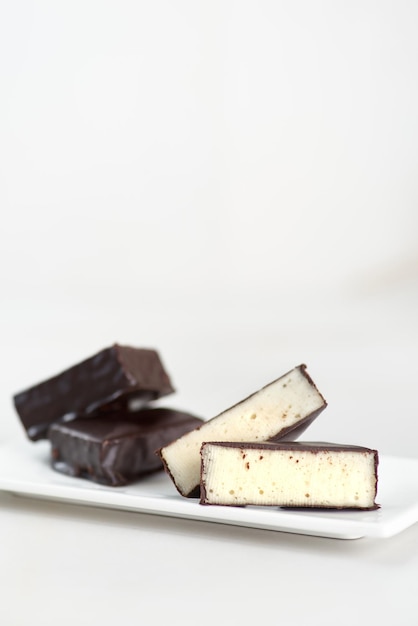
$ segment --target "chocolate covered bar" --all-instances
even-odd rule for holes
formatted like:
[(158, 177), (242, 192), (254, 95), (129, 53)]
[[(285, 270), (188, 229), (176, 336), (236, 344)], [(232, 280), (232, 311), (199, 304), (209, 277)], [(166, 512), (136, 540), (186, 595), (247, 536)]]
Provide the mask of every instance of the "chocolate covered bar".
[(212, 442), (203, 444), (201, 448), (201, 504), (231, 505), (235, 506), (254, 505), (297, 507), (372, 509), (376, 508), (378, 452), (365, 447), (322, 443), (246, 443)]
[(255, 393), (205, 423), (201, 426), (159, 450), (165, 469), (172, 479), (179, 493), (187, 497), (197, 497), (200, 491), (200, 447), (203, 442), (220, 440), (237, 441), (273, 441), (281, 439), (296, 439), (327, 405), (308, 373), (305, 365), (300, 365)]
[(135, 412), (121, 411), (101, 415), (94, 418), (77, 418), (67, 424), (57, 423), (50, 426), (48, 435), (51, 443), (52, 467), (59, 472), (72, 476), (84, 478), (110, 486), (120, 486), (133, 481), (146, 474), (162, 469), (162, 462), (155, 452), (158, 448), (202, 423), (200, 418), (187, 413), (166, 408), (147, 408)]
[(173, 392), (174, 390), (156, 350), (136, 348), (115, 344), (43, 382), (16, 394), (13, 399), (18, 414), (29, 438), (35, 440), (46, 438), (49, 425), (59, 421), (68, 421), (78, 416), (92, 415), (104, 409), (111, 409), (116, 402), (122, 407), (131, 400), (146, 402)]

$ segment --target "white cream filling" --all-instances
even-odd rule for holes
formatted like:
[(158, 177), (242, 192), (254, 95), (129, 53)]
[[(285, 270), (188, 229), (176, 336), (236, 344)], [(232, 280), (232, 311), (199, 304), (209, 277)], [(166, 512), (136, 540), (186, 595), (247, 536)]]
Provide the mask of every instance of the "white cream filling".
[(202, 447), (202, 481), (205, 487), (205, 503), (210, 504), (244, 505), (311, 506), (368, 508), (373, 506), (376, 493), (375, 458), (373, 453), (368, 451), (342, 451), (328, 450), (324, 451), (264, 450), (216, 446), (209, 444)]

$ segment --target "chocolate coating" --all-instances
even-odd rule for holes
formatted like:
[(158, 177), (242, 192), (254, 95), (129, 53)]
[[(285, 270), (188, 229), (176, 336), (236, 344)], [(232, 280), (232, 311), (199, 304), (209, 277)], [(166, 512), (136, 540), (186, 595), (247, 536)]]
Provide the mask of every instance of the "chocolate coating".
[(317, 453), (327, 451), (338, 451), (369, 452), (378, 453), (373, 449), (358, 445), (336, 443), (334, 442), (308, 441), (276, 441), (270, 440), (262, 442), (249, 442), (211, 441), (210, 444), (212, 445), (239, 449), (243, 447), (256, 450), (274, 450), (297, 451), (303, 451), (313, 453)]
[(133, 481), (145, 474), (163, 469), (161, 459), (154, 453), (157, 449), (199, 425), (204, 421), (191, 414), (166, 408), (144, 409), (135, 412), (117, 411), (93, 418), (77, 418), (67, 424), (57, 423), (50, 426), (48, 435), (51, 442), (52, 466), (57, 471), (72, 476), (86, 478), (99, 483), (111, 486), (121, 486)]
[(166, 395), (174, 391), (169, 378), (156, 351), (149, 349), (141, 349), (115, 344), (53, 377), (34, 386), (16, 394), (13, 399), (15, 407), (29, 438), (35, 440), (46, 438), (49, 425), (59, 421), (68, 421), (78, 416), (93, 415), (103, 410), (111, 410), (115, 402), (122, 407), (131, 399), (138, 399), (144, 402)]

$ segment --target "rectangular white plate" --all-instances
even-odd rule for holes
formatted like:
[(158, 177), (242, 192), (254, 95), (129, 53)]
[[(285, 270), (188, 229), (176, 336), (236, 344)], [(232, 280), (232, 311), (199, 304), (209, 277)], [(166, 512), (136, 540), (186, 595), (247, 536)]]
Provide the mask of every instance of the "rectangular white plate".
[(309, 510), (292, 511), (273, 507), (243, 507), (201, 506), (196, 499), (186, 499), (179, 495), (167, 475), (162, 472), (150, 476), (128, 487), (116, 488), (102, 486), (86, 480), (68, 477), (52, 470), (49, 463), (49, 443), (44, 441), (35, 443), (24, 442), (0, 443), (0, 490), (26, 496), (63, 501), (91, 506), (134, 511), (150, 514), (263, 529), (342, 539), (354, 539), (364, 537), (389, 537), (399, 533), (418, 521), (418, 460), (380, 455), (378, 493), (377, 502), (382, 506), (374, 511), (331, 511)]

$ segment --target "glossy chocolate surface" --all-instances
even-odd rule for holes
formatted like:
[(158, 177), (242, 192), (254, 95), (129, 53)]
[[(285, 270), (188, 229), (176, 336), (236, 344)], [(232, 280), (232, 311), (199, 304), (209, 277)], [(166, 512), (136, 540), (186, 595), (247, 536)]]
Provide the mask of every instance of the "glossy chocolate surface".
[(314, 453), (328, 451), (345, 452), (349, 451), (356, 452), (367, 452), (377, 454), (376, 450), (362, 446), (349, 444), (343, 444), (331, 442), (309, 441), (290, 441), (286, 442), (282, 440), (278, 441), (274, 441), (270, 440), (265, 442), (240, 442), (218, 441), (211, 441), (210, 444), (215, 446), (235, 448), (246, 448), (259, 450), (297, 451)]
[(52, 465), (55, 470), (72, 476), (84, 478), (111, 486), (120, 486), (136, 480), (142, 475), (163, 469), (160, 457), (155, 453), (157, 449), (203, 423), (201, 419), (188, 413), (166, 408), (141, 409), (135, 412), (123, 411), (112, 412), (93, 418), (77, 418), (67, 424), (57, 423), (51, 426), (48, 433), (51, 443)]
[(17, 394), (13, 398), (16, 410), (30, 439), (35, 440), (46, 438), (49, 425), (55, 422), (68, 421), (78, 416), (94, 415), (104, 410), (110, 410), (116, 406), (122, 408), (131, 400), (147, 402), (175, 391), (156, 350), (134, 348), (115, 344), (55, 376)]

